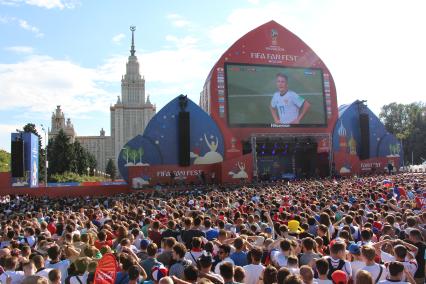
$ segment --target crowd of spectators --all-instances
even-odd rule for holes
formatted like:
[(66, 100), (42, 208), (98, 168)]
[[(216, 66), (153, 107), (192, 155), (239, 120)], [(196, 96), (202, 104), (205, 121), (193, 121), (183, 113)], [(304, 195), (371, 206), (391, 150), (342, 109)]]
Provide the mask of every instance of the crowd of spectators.
[(19, 196), (3, 196), (0, 201), (0, 281), (4, 284), (36, 283), (75, 284), (96, 283), (95, 274), (99, 262), (106, 254), (114, 256), (119, 266), (115, 279), (116, 284), (138, 283), (183, 284), (193, 283), (208, 284), (227, 284), (240, 283), (253, 284), (334, 283), (338, 284), (407, 283), (425, 283), (426, 217), (424, 198), (426, 183), (426, 174), (400, 174), (389, 176), (377, 176), (276, 182), (239, 185), (211, 185), (186, 188), (185, 190), (156, 193), (139, 192), (111, 197), (94, 197), (53, 199), (45, 197)]

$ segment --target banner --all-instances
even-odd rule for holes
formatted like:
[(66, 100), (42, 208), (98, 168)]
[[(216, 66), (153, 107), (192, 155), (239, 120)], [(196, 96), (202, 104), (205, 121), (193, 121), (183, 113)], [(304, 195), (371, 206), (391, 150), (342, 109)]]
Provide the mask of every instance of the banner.
[(104, 255), (98, 263), (97, 270), (96, 268), (94, 279), (94, 284), (113, 284), (115, 281), (116, 276), (118, 269), (118, 265), (117, 261), (112, 253), (108, 253)]

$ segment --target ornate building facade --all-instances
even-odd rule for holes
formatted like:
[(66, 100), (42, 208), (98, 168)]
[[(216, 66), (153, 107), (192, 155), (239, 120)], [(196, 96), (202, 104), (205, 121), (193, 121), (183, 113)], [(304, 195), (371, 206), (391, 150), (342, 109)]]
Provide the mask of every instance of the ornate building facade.
[(150, 120), (156, 113), (156, 106), (151, 103), (149, 96), (145, 97), (145, 80), (141, 75), (139, 71), (139, 63), (135, 54), (134, 35), (135, 27), (131, 27), (132, 35), (132, 40), (129, 58), (126, 67), (126, 73), (122, 76), (121, 83), (121, 94), (114, 105), (110, 107), (110, 122), (111, 136), (105, 136), (105, 131), (101, 128), (99, 136), (77, 136), (70, 119), (65, 123), (65, 117), (59, 105), (52, 117), (52, 124), (49, 133), (49, 139), (54, 138), (60, 130), (58, 129), (63, 129), (72, 142), (77, 141), (91, 153), (96, 157), (97, 167), (100, 171), (105, 171), (108, 160), (111, 159), (116, 163), (119, 154), (124, 145), (131, 139), (137, 135), (142, 134), (146, 126)]

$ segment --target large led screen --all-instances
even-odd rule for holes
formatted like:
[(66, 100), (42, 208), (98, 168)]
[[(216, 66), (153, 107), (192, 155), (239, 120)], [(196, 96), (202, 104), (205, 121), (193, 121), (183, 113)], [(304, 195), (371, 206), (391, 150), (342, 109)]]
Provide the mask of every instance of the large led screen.
[(321, 69), (268, 66), (262, 65), (247, 65), (227, 63), (225, 69), (228, 115), (228, 122), (231, 127), (303, 127), (326, 126), (326, 118), (323, 89), (323, 78)]

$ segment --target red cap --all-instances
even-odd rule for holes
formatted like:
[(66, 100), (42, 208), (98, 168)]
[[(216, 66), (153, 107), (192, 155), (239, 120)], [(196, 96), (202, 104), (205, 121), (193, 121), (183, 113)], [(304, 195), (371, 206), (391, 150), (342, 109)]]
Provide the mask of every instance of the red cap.
[(347, 284), (347, 276), (345, 272), (341, 270), (337, 270), (332, 273), (331, 277), (333, 281), (333, 283), (340, 284)]

